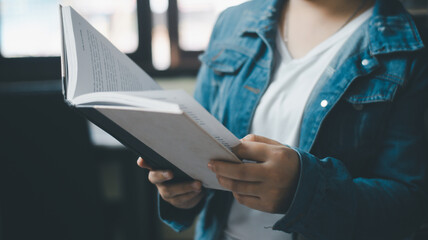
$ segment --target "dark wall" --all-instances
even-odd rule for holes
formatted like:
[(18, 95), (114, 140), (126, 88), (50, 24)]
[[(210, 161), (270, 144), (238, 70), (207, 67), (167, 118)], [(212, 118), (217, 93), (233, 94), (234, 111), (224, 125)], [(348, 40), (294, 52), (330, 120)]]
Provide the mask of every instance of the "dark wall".
[(96, 171), (85, 123), (82, 118), (67, 109), (59, 94), (29, 95), (12, 95), (0, 97), (1, 118), (0, 123), (0, 147), (0, 165), (1, 212), (4, 219), (3, 226), (3, 234), (6, 239), (24, 239), (33, 236), (38, 236), (44, 239), (76, 239), (85, 236), (89, 239), (97, 239), (100, 233), (100, 214), (101, 210), (98, 204), (100, 196), (96, 186)]
[[(8, 240), (16, 239), (117, 239), (119, 234), (120, 239), (155, 239), (153, 219), (154, 213), (153, 189), (147, 184), (145, 173), (138, 169), (135, 163), (135, 155), (125, 150), (110, 151), (94, 148), (89, 141), (87, 123), (81, 116), (66, 106), (59, 90), (42, 92), (10, 91), (0, 88), (0, 212), (1, 218), (0, 239)], [(119, 202), (109, 203), (103, 197), (99, 174), (99, 166), (105, 161), (116, 161), (120, 162), (123, 175), (124, 195)]]

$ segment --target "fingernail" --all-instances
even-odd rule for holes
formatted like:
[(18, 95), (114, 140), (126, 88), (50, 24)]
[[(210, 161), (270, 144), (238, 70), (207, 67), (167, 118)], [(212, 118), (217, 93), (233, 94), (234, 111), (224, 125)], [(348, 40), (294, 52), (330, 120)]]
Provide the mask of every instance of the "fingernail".
[(201, 190), (201, 184), (198, 182), (194, 182), (193, 184), (192, 182), (192, 187), (194, 190), (199, 191)]
[(213, 163), (211, 162), (208, 163), (208, 168), (213, 171), (215, 170), (214, 167)]
[(171, 174), (168, 172), (163, 172), (162, 174), (166, 179), (170, 179), (171, 178)]
[(255, 135), (249, 134), (247, 135), (241, 139), (241, 140), (245, 141), (250, 140), (255, 137), (253, 136)]

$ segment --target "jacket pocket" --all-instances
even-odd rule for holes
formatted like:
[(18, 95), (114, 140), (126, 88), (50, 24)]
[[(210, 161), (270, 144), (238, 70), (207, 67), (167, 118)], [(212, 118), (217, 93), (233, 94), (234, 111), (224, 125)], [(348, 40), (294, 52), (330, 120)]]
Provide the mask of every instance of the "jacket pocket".
[(220, 75), (229, 74), (233, 74), (237, 73), (244, 64), (248, 58), (248, 56), (235, 50), (224, 48), (221, 49), (218, 49), (209, 51), (205, 53), (199, 57), (200, 61), (207, 65), (210, 68), (217, 74)]
[(204, 66), (203, 68), (207, 70), (207, 74), (203, 76), (205, 83), (208, 83), (210, 95), (210, 111), (216, 118), (222, 121), (226, 121), (228, 115), (225, 111), (230, 110), (230, 105), (236, 106), (238, 103), (234, 102), (236, 94), (243, 82), (248, 79), (246, 68), (246, 63), (249, 62), (249, 56), (233, 49), (222, 47), (217, 48), (212, 48), (199, 57)]
[(389, 76), (380, 75), (372, 78), (361, 79), (354, 82), (347, 91), (344, 96), (345, 100), (350, 103), (356, 105), (366, 104), (380, 102), (389, 102), (393, 100), (398, 88), (400, 85), (393, 81), (386, 78)]

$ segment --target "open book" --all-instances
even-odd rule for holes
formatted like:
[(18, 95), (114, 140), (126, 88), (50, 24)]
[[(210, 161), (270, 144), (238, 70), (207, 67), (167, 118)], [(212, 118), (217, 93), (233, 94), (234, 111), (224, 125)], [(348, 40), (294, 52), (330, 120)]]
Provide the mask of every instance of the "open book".
[(190, 96), (181, 90), (163, 90), (139, 67), (129, 58), (115, 47), (72, 8), (60, 6), (63, 50), (61, 59), (62, 69), (63, 93), (67, 104), (81, 113), (92, 122), (110, 134), (126, 146), (141, 156), (155, 169), (171, 169), (176, 177), (172, 180), (179, 181), (194, 179), (200, 180), (205, 187), (225, 190), (218, 184), (215, 174), (208, 169), (207, 165), (210, 159), (219, 159), (236, 162), (241, 162), (229, 149), (239, 144), (239, 140)]

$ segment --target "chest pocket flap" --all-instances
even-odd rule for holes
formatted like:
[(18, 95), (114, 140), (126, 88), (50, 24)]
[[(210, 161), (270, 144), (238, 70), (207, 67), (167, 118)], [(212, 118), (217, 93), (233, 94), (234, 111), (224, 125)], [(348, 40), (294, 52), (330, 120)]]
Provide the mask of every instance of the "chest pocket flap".
[(248, 58), (248, 56), (244, 54), (234, 50), (228, 49), (216, 49), (218, 50), (213, 50), (205, 52), (204, 54), (199, 57), (200, 61), (207, 65), (209, 67), (214, 70), (215, 73), (220, 74), (233, 74), (237, 72), (243, 65)]
[(362, 104), (378, 102), (392, 101), (398, 88), (400, 85), (393, 81), (386, 79), (382, 76), (376, 76), (373, 78), (368, 78), (358, 79), (352, 83), (350, 87), (347, 91), (344, 96), (345, 100), (353, 104)]

